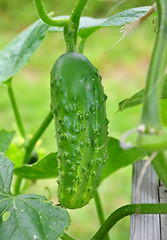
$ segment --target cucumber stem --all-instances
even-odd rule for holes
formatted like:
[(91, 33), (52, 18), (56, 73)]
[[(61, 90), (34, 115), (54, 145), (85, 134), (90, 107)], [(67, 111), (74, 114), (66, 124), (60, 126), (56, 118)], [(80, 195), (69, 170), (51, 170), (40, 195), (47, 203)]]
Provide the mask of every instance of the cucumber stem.
[(36, 143), (38, 140), (42, 135), (52, 120), (53, 119), (53, 115), (51, 111), (50, 111), (46, 117), (43, 121), (40, 126), (37, 130), (32, 138), (30, 139), (25, 148), (26, 148), (26, 153), (23, 160), (23, 164), (28, 164), (29, 162), (30, 157), (32, 152), (34, 148)]
[(81, 38), (79, 43), (78, 52), (83, 54), (83, 52), (85, 44), (86, 38), (84, 37), (82, 38)]
[(43, 5), (42, 0), (34, 0), (36, 9), (40, 18), (42, 19), (42, 21), (51, 26), (65, 27), (64, 28), (64, 37), (66, 45), (66, 51), (69, 52), (76, 52), (77, 37), (80, 19), (88, 0), (78, 0), (78, 1), (74, 9), (73, 10), (71, 15), (69, 19), (53, 19), (48, 16), (45, 10)]
[(64, 37), (66, 44), (66, 51), (69, 52), (75, 52), (78, 50), (76, 49), (77, 39), (78, 31), (80, 19), (86, 5), (88, 1), (89, 0), (78, 0), (78, 1), (75, 7), (72, 12), (71, 16), (70, 17), (70, 21), (68, 25), (64, 27)]
[[(105, 221), (105, 219), (103, 210), (100, 197), (98, 192), (97, 190), (94, 198), (97, 212), (101, 226)], [(105, 240), (109, 240), (110, 239), (108, 234), (107, 233)]]
[[(50, 111), (46, 117), (43, 121), (42, 123), (32, 138), (30, 139), (25, 147), (26, 150), (25, 153), (23, 160), (23, 164), (28, 164), (30, 159), (31, 155), (36, 143), (38, 140), (42, 135), (52, 120), (53, 119), (53, 115), (51, 111)], [(21, 180), (22, 182), (22, 177), (18, 176), (16, 179), (14, 189), (14, 194), (16, 195), (20, 192), (19, 188), (20, 190)]]
[(8, 93), (12, 107), (14, 114), (17, 125), (21, 135), (25, 141), (27, 138), (27, 137), (23, 124), (18, 108), (15, 98), (11, 84), (11, 79), (13, 78), (11, 78), (6, 82)]
[(73, 36), (75, 44), (76, 44), (77, 40), (77, 34), (79, 26), (80, 19), (83, 12), (85, 8), (88, 1), (89, 0), (78, 0), (78, 1), (75, 7), (72, 12), (70, 19), (73, 26)]
[(79, 27), (79, 21), (82, 14), (85, 8), (88, 1), (89, 0), (78, 0), (78, 1), (74, 9), (73, 10), (70, 18), (73, 23), (75, 23), (75, 25)]

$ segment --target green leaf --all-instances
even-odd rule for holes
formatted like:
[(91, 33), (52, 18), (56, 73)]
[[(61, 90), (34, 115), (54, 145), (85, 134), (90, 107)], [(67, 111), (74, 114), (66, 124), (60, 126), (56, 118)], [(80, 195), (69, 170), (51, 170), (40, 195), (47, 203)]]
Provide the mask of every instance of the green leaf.
[[(152, 7), (148, 6), (146, 7), (132, 8), (117, 14), (111, 17), (107, 18), (100, 18), (100, 19), (88, 17), (81, 17), (80, 21), (79, 30), (79, 36), (83, 38), (85, 38), (97, 30), (101, 28), (108, 27), (119, 27), (138, 19), (139, 18), (145, 14)], [(62, 28), (54, 27), (50, 27), (49, 31), (63, 31), (63, 29)], [(60, 16), (56, 18), (68, 19), (70, 17), (68, 16)]]
[(118, 140), (114, 138), (110, 137), (108, 142), (107, 147), (108, 160), (103, 169), (102, 176), (101, 175), (102, 180), (109, 176), (110, 175), (114, 172), (123, 167), (125, 167), (129, 165), (134, 163), (136, 161), (143, 159), (147, 154), (146, 152), (141, 149), (137, 147), (133, 147), (129, 149), (122, 149), (120, 146), (119, 140)]
[(10, 132), (3, 129), (1, 130), (0, 131), (0, 152), (6, 153), (7, 150), (11, 142), (15, 132), (14, 131), (10, 131)]
[(13, 162), (14, 162), (15, 169), (16, 167), (20, 167), (22, 163), (25, 152), (25, 148), (24, 147), (20, 147), (21, 145), (21, 144), (19, 145), (15, 143), (12, 143), (8, 149), (6, 153), (6, 156)]
[(63, 233), (70, 223), (69, 215), (66, 210), (62, 208), (57, 206), (53, 206), (52, 203), (47, 201), (45, 197), (32, 194), (12, 196), (10, 189), (13, 171), (13, 163), (7, 158), (2, 154), (0, 154), (0, 239), (11, 240), (43, 240), (55, 240), (59, 238)]
[(5, 48), (0, 51), (0, 84), (2, 84), (3, 83), (16, 74), (23, 68), (25, 64), (27, 64), (30, 58), (37, 49), (43, 40), (49, 28), (49, 26), (45, 24), (40, 20), (39, 20), (30, 26), (20, 34), (11, 42)]
[[(142, 103), (144, 96), (144, 89), (141, 90), (132, 96), (132, 97), (125, 99), (118, 104), (119, 106), (118, 112), (119, 111), (123, 111), (123, 110), (128, 108), (133, 107)], [(164, 85), (162, 94), (161, 98), (163, 99), (167, 98), (167, 75), (165, 75)]]
[[(102, 179), (106, 178), (107, 177), (114, 172), (119, 169), (133, 163), (133, 162), (137, 161), (147, 155), (144, 151), (137, 147), (135, 147), (126, 150), (121, 148), (118, 140), (114, 138), (110, 137), (108, 143), (108, 149), (107, 147), (108, 153), (108, 159), (106, 164), (104, 167), (102, 174)], [(29, 165), (24, 165), (21, 167), (15, 169), (14, 172), (18, 175), (25, 178), (32, 179), (53, 178), (59, 177), (58, 176), (58, 170), (57, 153), (51, 153), (36, 162), (35, 164)]]
[(138, 7), (140, 8), (135, 8), (129, 9), (127, 10), (110, 17), (105, 19), (99, 19), (85, 18), (81, 19), (80, 25), (80, 29), (79, 33), (80, 37), (85, 37), (88, 35), (89, 35), (100, 28), (109, 27), (119, 27), (136, 20), (145, 14), (150, 8), (151, 7)]
[(118, 104), (119, 108), (118, 111), (122, 111), (128, 108), (136, 106), (142, 103), (142, 102), (144, 95), (144, 89), (141, 90), (132, 96), (132, 97), (125, 99)]
[(58, 162), (57, 158), (58, 154), (56, 153), (49, 153), (49, 154), (39, 160), (35, 163), (30, 165), (27, 165), (27, 164), (15, 169), (14, 172), (16, 174), (22, 177), (30, 179), (39, 179), (50, 178), (54, 178), (58, 176)]

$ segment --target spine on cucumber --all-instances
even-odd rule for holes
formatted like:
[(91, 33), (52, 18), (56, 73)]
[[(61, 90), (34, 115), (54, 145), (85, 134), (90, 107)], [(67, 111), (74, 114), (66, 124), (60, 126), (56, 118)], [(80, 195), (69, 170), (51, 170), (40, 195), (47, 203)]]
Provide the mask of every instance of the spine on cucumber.
[(54, 116), (59, 157), (59, 175), (58, 198), (59, 202), (65, 207), (71, 209), (80, 208), (89, 203), (90, 199), (94, 197), (95, 191), (99, 184), (102, 170), (107, 158), (107, 129), (108, 121), (106, 117), (106, 98), (101, 81), (101, 76), (99, 75), (97, 70), (85, 56), (79, 53), (68, 52), (60, 56), (55, 63), (51, 71), (51, 108)]

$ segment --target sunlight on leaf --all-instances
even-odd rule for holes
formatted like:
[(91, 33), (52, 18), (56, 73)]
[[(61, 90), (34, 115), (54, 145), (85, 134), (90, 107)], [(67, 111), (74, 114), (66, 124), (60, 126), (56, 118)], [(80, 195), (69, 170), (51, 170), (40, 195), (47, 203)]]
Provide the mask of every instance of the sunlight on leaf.
[(11, 42), (3, 49), (0, 52), (0, 84), (2, 84), (3, 83), (16, 74), (27, 64), (30, 58), (40, 45), (43, 40), (44, 40), (45, 36), (48, 31), (49, 26), (45, 24), (40, 20), (37, 21), (22, 32)]

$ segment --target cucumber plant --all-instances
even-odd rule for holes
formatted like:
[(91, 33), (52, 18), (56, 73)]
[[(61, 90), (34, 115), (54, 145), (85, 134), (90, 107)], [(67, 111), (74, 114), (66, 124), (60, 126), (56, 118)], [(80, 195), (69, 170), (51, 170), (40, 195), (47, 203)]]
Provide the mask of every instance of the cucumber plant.
[[(118, 209), (105, 220), (98, 191), (100, 180), (105, 178), (115, 171), (155, 152), (156, 156), (152, 163), (161, 180), (167, 187), (166, 133), (163, 132), (160, 115), (160, 101), (165, 80), (164, 76), (167, 59), (167, 4), (166, 0), (157, 0), (153, 7), (145, 7), (130, 9), (109, 18), (95, 19), (88, 17), (82, 17), (83, 12), (89, 0), (78, 0), (70, 16), (51, 17), (45, 11), (41, 0), (35, 0), (36, 9), (41, 19), (25, 30), (6, 47), (0, 51), (0, 84), (6, 86), (20, 134), (23, 138), (23, 142), (15, 157), (6, 152), (12, 140), (14, 132), (9, 132), (4, 129), (0, 131), (0, 206), (0, 239), (15, 240), (41, 239), (54, 240), (59, 238), (66, 239), (73, 239), (64, 232), (70, 224), (70, 219), (67, 209), (83, 208), (94, 197), (101, 226), (91, 239), (95, 240), (109, 239), (108, 231), (122, 218), (135, 213), (139, 214), (167, 214), (167, 204), (129, 204)], [(157, 35), (145, 88), (139, 95), (139, 102), (143, 101), (143, 108), (141, 120), (142, 132), (140, 127), (139, 135), (137, 140), (138, 146), (126, 150), (121, 148), (118, 140), (108, 135), (108, 120), (106, 114), (106, 96), (103, 89), (102, 79), (98, 71), (83, 53), (85, 42), (90, 35), (100, 28), (115, 26), (124, 26), (124, 37), (156, 11), (157, 7), (158, 22)], [(23, 68), (45, 37), (47, 33), (52, 32), (63, 32), (66, 50), (56, 61), (51, 71), (50, 89), (51, 99), (50, 110), (31, 139), (26, 131), (17, 105), (12, 86), (13, 77)], [(46, 179), (48, 178), (56, 178), (58, 183), (58, 203), (55, 207), (44, 197), (33, 194), (23, 194), (26, 184), (22, 187), (23, 179)], [(36, 151), (36, 144), (49, 125), (54, 117), (57, 145), (57, 152), (52, 152), (41, 158)], [(16, 176), (10, 190), (13, 172)], [(133, 107), (133, 97), (127, 102)], [(122, 110), (126, 105), (126, 101), (123, 101)], [(167, 94), (163, 92), (163, 97), (167, 98)]]

